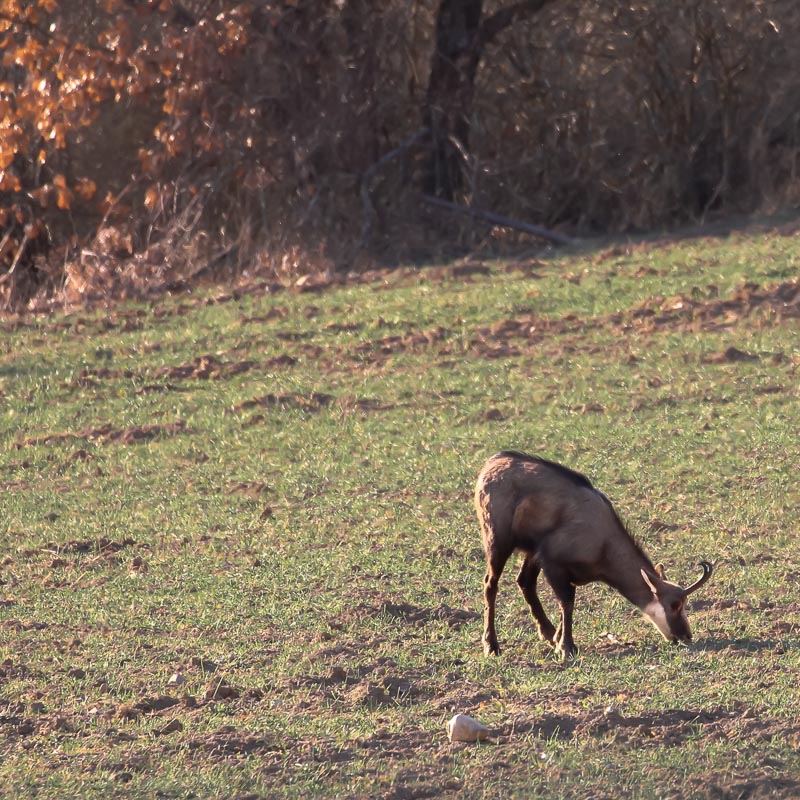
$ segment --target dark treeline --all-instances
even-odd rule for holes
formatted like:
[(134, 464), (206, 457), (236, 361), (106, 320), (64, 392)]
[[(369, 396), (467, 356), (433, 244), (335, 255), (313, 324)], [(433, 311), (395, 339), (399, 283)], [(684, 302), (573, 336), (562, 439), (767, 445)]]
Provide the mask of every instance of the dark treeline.
[(274, 2), (107, 0), (0, 0), (0, 303), (11, 309), (56, 292), (66, 299), (143, 291), (223, 270), (255, 272), (282, 279), (327, 267), (352, 269), (374, 263), (424, 256), (439, 242), (487, 233), (467, 217), (450, 215), (425, 200), (425, 196), (493, 212), (567, 233), (588, 234), (661, 228), (724, 214), (782, 207), (797, 202), (800, 130), (800, 8), (794, 0), (645, 0), (621, 3), (616, 0), (421, 0), (278, 0)]

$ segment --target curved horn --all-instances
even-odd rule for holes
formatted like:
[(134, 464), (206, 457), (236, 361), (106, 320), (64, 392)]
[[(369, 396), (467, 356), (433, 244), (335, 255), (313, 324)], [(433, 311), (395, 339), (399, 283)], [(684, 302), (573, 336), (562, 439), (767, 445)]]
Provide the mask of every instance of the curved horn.
[(713, 571), (713, 565), (706, 561), (702, 561), (698, 564), (703, 568), (703, 574), (700, 579), (688, 587), (684, 589), (684, 594), (688, 596), (690, 594), (694, 592), (706, 583), (711, 576)]

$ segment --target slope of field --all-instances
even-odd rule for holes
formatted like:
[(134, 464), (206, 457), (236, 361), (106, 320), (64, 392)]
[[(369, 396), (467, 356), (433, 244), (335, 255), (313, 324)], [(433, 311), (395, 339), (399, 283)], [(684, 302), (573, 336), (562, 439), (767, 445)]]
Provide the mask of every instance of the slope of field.
[[(0, 797), (473, 798), (769, 798), (800, 795), (798, 486), (800, 411), (800, 237), (772, 232), (627, 245), (520, 263), (476, 263), (396, 273), (316, 292), (287, 292), (256, 285), (240, 292), (187, 295), (155, 304), (4, 322), (0, 344), (0, 491)], [(688, 648), (667, 646), (626, 601), (603, 586), (579, 588), (575, 619), (580, 658), (563, 666), (539, 640), (509, 568), (501, 583), (497, 615), (503, 656), (486, 660), (480, 648), (483, 560), (470, 494), (483, 459), (504, 447), (532, 451), (580, 469), (610, 496), (650, 555), (682, 584), (696, 579), (701, 557), (715, 562), (715, 574), (690, 605), (695, 644)], [(444, 724), (457, 711), (472, 714), (492, 729), (488, 743), (449, 745)]]

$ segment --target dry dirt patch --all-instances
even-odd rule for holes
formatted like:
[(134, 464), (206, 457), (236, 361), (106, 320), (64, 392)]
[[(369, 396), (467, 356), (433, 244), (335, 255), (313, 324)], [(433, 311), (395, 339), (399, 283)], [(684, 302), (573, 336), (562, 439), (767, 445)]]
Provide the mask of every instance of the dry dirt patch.
[(397, 603), (387, 602), (378, 607), (367, 607), (362, 610), (366, 617), (386, 616), (416, 626), (421, 626), (433, 620), (442, 620), (451, 628), (460, 627), (480, 619), (480, 614), (473, 612), (452, 608), (444, 604), (432, 609), (421, 608), (407, 603)]
[[(647, 332), (684, 327), (708, 329), (727, 326), (749, 316), (758, 310), (771, 312), (786, 318), (800, 318), (800, 278), (766, 288), (754, 283), (747, 283), (733, 291), (728, 298), (711, 300), (699, 299), (683, 294), (668, 298), (661, 296), (652, 297), (630, 310), (596, 318), (581, 318), (570, 313), (558, 319), (542, 318), (532, 314), (502, 320), (490, 326), (479, 326), (474, 329), (474, 337), (470, 344), (473, 349), (490, 356), (503, 345), (508, 349), (511, 339), (535, 344), (551, 333), (564, 334), (606, 326), (619, 327), (625, 329), (635, 328)], [(715, 357), (722, 361), (737, 361), (754, 360), (758, 357), (733, 347)], [(499, 350), (499, 355), (515, 355), (519, 352)]]
[(138, 544), (133, 538), (127, 537), (121, 540), (111, 540), (106, 537), (99, 537), (94, 539), (78, 540), (72, 540), (60, 545), (48, 544), (41, 548), (39, 552), (56, 552), (62, 554), (84, 553), (113, 554), (118, 552), (123, 549), (136, 546)]
[(331, 394), (312, 392), (306, 395), (297, 393), (283, 393), (275, 394), (271, 393), (252, 398), (238, 404), (233, 407), (234, 412), (249, 410), (257, 408), (283, 410), (288, 409), (301, 410), (309, 412), (317, 412), (329, 406), (335, 400)]
[(533, 719), (526, 714), (514, 716), (501, 730), (500, 741), (512, 741), (515, 736), (532, 733), (546, 739), (554, 737), (560, 739), (610, 738), (614, 741), (639, 746), (680, 746), (692, 737), (701, 736), (708, 739), (753, 741), (760, 740), (768, 741), (778, 736), (789, 742), (800, 741), (800, 723), (764, 718), (753, 708), (741, 704), (733, 708), (687, 709), (674, 709), (627, 715), (613, 707), (602, 709), (590, 709), (576, 714), (568, 711), (546, 712)]
[(96, 387), (100, 381), (126, 379), (132, 379), (137, 375), (131, 370), (116, 370), (106, 367), (93, 368), (87, 367), (83, 367), (72, 382), (72, 386), (83, 388)]
[(104, 443), (117, 443), (128, 445), (149, 441), (158, 438), (174, 436), (188, 431), (188, 426), (184, 420), (178, 420), (172, 423), (132, 426), (125, 428), (116, 428), (110, 424), (73, 431), (49, 433), (16, 441), (13, 446), (18, 449), (40, 445), (49, 445), (76, 439)]
[(800, 782), (793, 777), (773, 775), (756, 777), (745, 773), (736, 773), (732, 776), (720, 776), (712, 773), (689, 779), (689, 786), (695, 785), (695, 791), (687, 791), (687, 795), (698, 797), (706, 797), (710, 800), (761, 800), (781, 798), (792, 800), (800, 795)]
[(683, 294), (668, 298), (658, 296), (650, 298), (631, 311), (610, 316), (609, 320), (618, 324), (651, 330), (690, 323), (693, 328), (712, 329), (733, 324), (757, 311), (765, 311), (786, 318), (800, 318), (800, 277), (766, 288), (754, 283), (746, 283), (734, 290), (727, 298), (708, 300)]
[(354, 351), (369, 361), (385, 356), (408, 352), (418, 352), (429, 348), (436, 344), (443, 342), (449, 335), (448, 330), (440, 326), (435, 328), (423, 331), (409, 331), (401, 335), (390, 335), (374, 341), (365, 341), (355, 346)]
[(227, 759), (231, 757), (244, 756), (252, 754), (276, 754), (281, 753), (285, 750), (288, 743), (262, 731), (257, 733), (246, 731), (238, 731), (234, 726), (226, 726), (211, 734), (194, 736), (190, 738), (186, 744), (190, 752), (194, 752), (213, 759)]
[[(331, 394), (316, 392), (311, 392), (307, 394), (293, 393), (271, 393), (246, 400), (234, 406), (232, 411), (237, 412), (255, 409), (294, 410), (304, 411), (308, 413), (316, 413), (328, 408), (335, 408), (345, 413), (352, 412), (361, 412), (365, 413), (392, 409), (396, 405), (383, 402), (375, 398), (362, 398), (350, 395), (344, 395), (338, 398)], [(262, 420), (262, 418), (250, 418), (251, 425)]]
[(196, 357), (186, 364), (175, 366), (165, 366), (156, 371), (156, 377), (172, 380), (186, 380), (191, 379), (216, 380), (226, 378), (245, 373), (256, 366), (255, 361), (245, 360), (236, 362), (228, 361), (223, 361), (211, 354), (204, 354)]
[[(754, 283), (747, 283), (733, 291), (727, 298), (710, 300), (683, 294), (672, 297), (655, 296), (647, 299), (633, 309), (598, 317), (580, 317), (572, 313), (556, 319), (539, 316), (532, 312), (500, 320), (490, 325), (476, 325), (470, 331), (466, 345), (468, 352), (479, 357), (492, 359), (515, 357), (539, 351), (543, 343), (552, 340), (553, 334), (562, 337), (560, 345), (567, 353), (571, 345), (562, 338), (570, 335), (581, 336), (589, 329), (636, 330), (643, 333), (654, 333), (682, 328), (689, 330), (712, 330), (728, 327), (756, 313), (767, 313), (786, 318), (800, 318), (800, 278), (766, 288)], [(349, 359), (376, 365), (403, 353), (420, 353), (431, 349), (443, 358), (462, 354), (461, 343), (451, 343), (452, 332), (441, 326), (425, 330), (410, 329), (401, 334), (394, 334), (338, 350), (338, 362)], [(734, 347), (708, 358), (721, 363), (755, 360), (761, 357)]]

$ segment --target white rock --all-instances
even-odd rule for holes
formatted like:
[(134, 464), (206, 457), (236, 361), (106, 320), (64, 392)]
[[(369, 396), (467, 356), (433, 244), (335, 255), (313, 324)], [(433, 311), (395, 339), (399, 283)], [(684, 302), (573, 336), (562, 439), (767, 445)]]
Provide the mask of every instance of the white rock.
[(181, 685), (186, 683), (186, 679), (184, 675), (180, 672), (176, 672), (169, 678), (168, 685)]
[(456, 714), (447, 724), (448, 737), (450, 741), (471, 742), (482, 741), (488, 738), (489, 733), (489, 729), (484, 725), (468, 715), (462, 714)]

